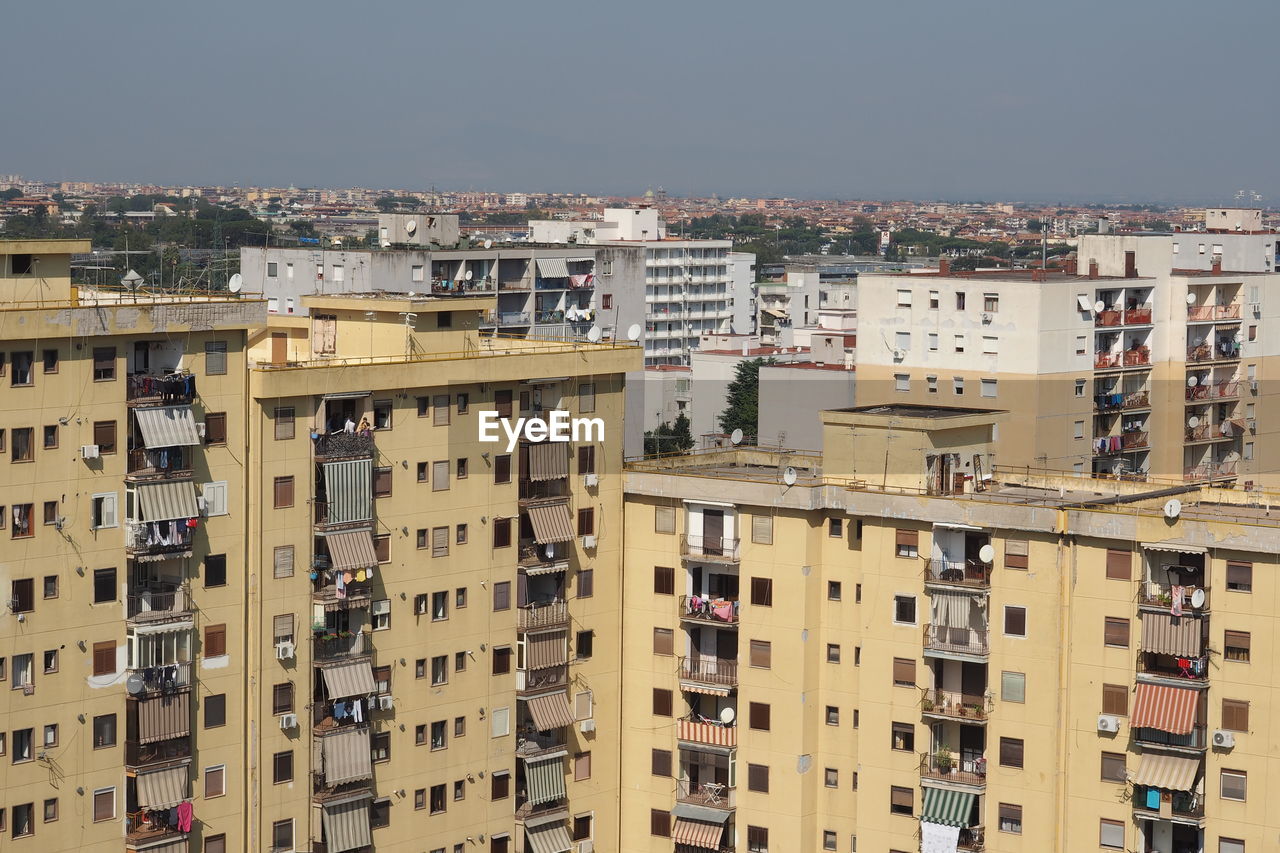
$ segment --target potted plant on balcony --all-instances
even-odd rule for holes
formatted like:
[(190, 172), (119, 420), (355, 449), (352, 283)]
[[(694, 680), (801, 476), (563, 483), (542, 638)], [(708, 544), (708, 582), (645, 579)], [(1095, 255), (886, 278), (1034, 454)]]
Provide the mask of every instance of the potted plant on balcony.
[(953, 768), (954, 764), (952, 753), (949, 747), (944, 745), (939, 747), (935, 750), (934, 757), (935, 765), (939, 771), (945, 774), (949, 774)]
[(933, 700), (930, 697), (926, 696), (922, 700), (922, 710), (925, 712), (932, 712), (935, 707)]

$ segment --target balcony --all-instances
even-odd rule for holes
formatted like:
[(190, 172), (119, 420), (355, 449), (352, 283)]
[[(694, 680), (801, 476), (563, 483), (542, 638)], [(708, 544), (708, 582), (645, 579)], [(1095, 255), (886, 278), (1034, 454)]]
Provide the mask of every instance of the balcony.
[(532, 604), (518, 608), (518, 616), (517, 625), (518, 629), (523, 631), (557, 627), (567, 625), (569, 621), (568, 603), (564, 601), (553, 601), (539, 604)]
[(192, 758), (192, 748), (190, 735), (152, 743), (140, 743), (134, 740), (125, 740), (125, 765), (130, 768), (149, 768), (155, 765), (180, 762)]
[(344, 590), (344, 595), (340, 596), (334, 582), (317, 587), (313, 587), (312, 599), (313, 603), (331, 610), (369, 607), (372, 599), (370, 590), (366, 586), (347, 585)]
[(568, 806), (564, 799), (558, 799), (553, 801), (536, 804), (529, 802), (526, 798), (523, 802), (518, 800), (518, 804), (515, 811), (515, 820), (522, 823), (531, 820), (535, 820), (540, 825), (562, 818), (568, 818)]
[[(1168, 612), (1172, 605), (1172, 588), (1156, 583), (1142, 583), (1139, 589), (1137, 600), (1140, 607)], [(1208, 613), (1210, 606), (1210, 590), (1205, 587), (1185, 586), (1181, 602), (1185, 614)], [(1205, 597), (1205, 604), (1198, 610), (1192, 610), (1191, 599), (1197, 589), (1203, 590)]]
[(126, 845), (132, 850), (144, 851), (145, 847), (155, 845), (161, 842), (174, 841), (186, 838), (186, 833), (182, 833), (175, 827), (171, 827), (167, 825), (157, 826), (144, 819), (147, 813), (144, 809), (134, 812), (126, 812), (125, 819)]
[(695, 561), (736, 563), (740, 561), (739, 540), (734, 538), (682, 535), (680, 540), (681, 556), (686, 559)]
[(985, 724), (988, 718), (988, 701), (985, 696), (964, 694), (960, 692), (937, 689), (926, 689), (921, 702), (921, 710), (925, 716), (955, 720), (968, 723)]
[(185, 588), (178, 585), (155, 583), (128, 594), (126, 601), (127, 620), (139, 624), (148, 624), (188, 619), (192, 616)]
[(1137, 680), (1172, 686), (1189, 687), (1200, 687), (1208, 685), (1209, 667), (1208, 655), (1204, 654), (1191, 658), (1178, 657), (1139, 650), (1136, 656), (1136, 670)]
[(1188, 322), (1236, 321), (1241, 319), (1241, 305), (1237, 303), (1224, 305), (1188, 305)]
[(736, 725), (724, 725), (716, 721), (707, 720), (692, 714), (677, 721), (677, 736), (678, 740), (696, 744), (720, 747), (736, 747)]
[[(357, 721), (352, 713), (345, 713), (341, 719), (335, 716), (335, 700), (327, 700), (325, 701), (315, 701), (312, 705), (312, 726), (317, 734), (324, 734), (329, 733), (338, 728), (363, 726), (367, 724), (362, 721)], [(369, 702), (363, 710), (366, 717), (373, 709), (374, 702)]]
[(738, 665), (737, 660), (713, 657), (705, 657), (695, 658), (681, 657), (679, 661), (681, 681), (731, 688), (737, 687), (737, 671)]
[(923, 627), (925, 650), (947, 654), (986, 657), (989, 653), (988, 630), (984, 628), (955, 628), (927, 623)]
[(190, 556), (192, 547), (193, 529), (187, 527), (184, 521), (175, 522), (128, 522), (126, 526), (126, 551), (129, 557), (141, 559), (177, 556)]
[(678, 615), (683, 620), (729, 626), (737, 626), (739, 619), (739, 604), (738, 600), (683, 595), (678, 598)]
[(1103, 412), (1150, 408), (1149, 391), (1143, 390), (1126, 393), (1111, 393), (1095, 395), (1095, 411)]
[(679, 779), (677, 783), (676, 802), (725, 810), (732, 810), (736, 808), (736, 790), (726, 784), (710, 782), (694, 783), (687, 779)]
[(1127, 325), (1148, 325), (1152, 323), (1152, 309), (1149, 307), (1137, 307), (1124, 310), (1124, 323)]
[(516, 691), (518, 696), (522, 696), (539, 693), (566, 686), (568, 682), (568, 664), (561, 664), (555, 666), (534, 670), (523, 669), (517, 670)]
[(1107, 369), (1119, 367), (1121, 360), (1119, 353), (1105, 352), (1096, 352), (1094, 364), (1095, 369)]
[[(1177, 791), (1165, 792), (1160, 789), (1146, 786), (1135, 786), (1133, 796), (1134, 809), (1150, 819), (1157, 819), (1161, 817), (1175, 818), (1199, 822), (1204, 818), (1204, 802), (1192, 792)], [(1158, 805), (1154, 805), (1149, 792), (1155, 792), (1154, 800)], [(1168, 802), (1163, 798), (1169, 796)]]
[(535, 322), (541, 324), (550, 324), (561, 323), (565, 321), (565, 312), (560, 310), (555, 310), (551, 311), (537, 311), (535, 314)]
[(1240, 356), (1240, 346), (1233, 341), (1225, 341), (1212, 346), (1204, 344), (1189, 348), (1187, 352), (1187, 363), (1204, 363), (1239, 360)]
[(1122, 434), (1121, 439), (1121, 445), (1123, 450), (1127, 451), (1131, 450), (1144, 449), (1148, 447), (1149, 435), (1148, 431), (1135, 431)]
[(991, 580), (991, 566), (974, 560), (957, 561), (932, 558), (924, 561), (925, 565), (924, 570), (925, 584), (930, 585), (979, 589), (989, 589)]
[(134, 665), (129, 667), (129, 672), (142, 676), (143, 681), (141, 692), (132, 695), (136, 698), (174, 693), (181, 688), (189, 687), (192, 683), (191, 662), (178, 662), (166, 664)]
[(313, 659), (318, 661), (361, 656), (371, 654), (372, 648), (368, 634), (361, 632), (352, 633), (346, 632), (340, 634), (316, 632), (313, 636)]
[(1150, 350), (1146, 347), (1140, 347), (1122, 352), (1122, 365), (1126, 367), (1145, 366), (1150, 364)]
[(126, 473), (130, 480), (188, 479), (192, 476), (193, 449), (184, 447), (174, 447), (161, 449), (136, 448), (128, 451)]
[(1119, 310), (1105, 310), (1098, 313), (1095, 317), (1095, 327), (1110, 327), (1122, 325), (1123, 316), (1123, 312)]
[(1106, 443), (1095, 443), (1093, 447), (1093, 456), (1104, 456), (1119, 453), (1147, 449), (1149, 441), (1149, 433), (1145, 431), (1134, 431), (1115, 436), (1100, 436), (1097, 441)]
[(194, 381), (189, 381), (192, 377), (187, 373), (151, 374), (138, 373), (129, 375), (126, 382), (126, 401), (130, 407), (179, 405), (190, 404), (194, 398)]
[(559, 543), (551, 545), (538, 544), (532, 541), (522, 541), (519, 546), (518, 564), (521, 568), (530, 569), (541, 569), (545, 571), (562, 571), (568, 569), (568, 557), (571, 547), (571, 543)]
[(985, 828), (981, 826), (961, 827), (956, 847), (958, 851), (969, 851), (969, 853), (980, 853), (985, 850)]
[(481, 323), (482, 328), (526, 326), (530, 325), (530, 312), (487, 312)]
[(1236, 476), (1237, 462), (1233, 461), (1218, 463), (1205, 463), (1184, 468), (1184, 481), (1194, 481), (1233, 477)]
[(921, 753), (920, 772), (921, 778), (939, 782), (984, 788), (986, 784), (986, 759), (981, 754), (964, 752), (958, 757), (951, 753), (938, 751), (933, 754)]
[(1222, 433), (1222, 426), (1209, 423), (1202, 423), (1194, 427), (1185, 427), (1184, 432), (1184, 442), (1191, 443), (1226, 441), (1230, 441), (1236, 436)]
[(1203, 751), (1207, 745), (1207, 727), (1203, 725), (1195, 725), (1190, 733), (1184, 734), (1175, 734), (1152, 728), (1133, 728), (1132, 733), (1134, 741), (1140, 744), (1156, 747), (1164, 747), (1172, 750), (1193, 751)]
[(516, 749), (517, 757), (528, 760), (546, 757), (557, 753), (566, 754), (567, 749), (566, 739), (562, 728), (545, 733), (532, 730), (517, 732)]
[(368, 457), (373, 454), (375, 446), (373, 432), (344, 432), (324, 433), (312, 432), (315, 457), (331, 459)]

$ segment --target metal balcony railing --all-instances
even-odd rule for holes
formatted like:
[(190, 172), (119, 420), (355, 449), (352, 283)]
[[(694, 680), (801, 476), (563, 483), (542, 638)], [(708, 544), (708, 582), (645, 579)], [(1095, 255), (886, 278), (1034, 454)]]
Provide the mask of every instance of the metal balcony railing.
[(191, 738), (189, 734), (180, 737), (152, 743), (141, 743), (135, 740), (125, 740), (125, 763), (127, 767), (140, 768), (190, 758), (192, 754)]
[(549, 602), (532, 604), (518, 608), (518, 629), (523, 630), (537, 629), (565, 625), (569, 620), (568, 607), (566, 601), (553, 601)]
[(516, 755), (521, 758), (529, 759), (567, 749), (566, 740), (563, 728), (544, 733), (531, 728), (517, 733), (516, 746)]
[[(1137, 598), (1138, 604), (1146, 606), (1157, 607), (1167, 611), (1172, 605), (1172, 587), (1156, 583), (1140, 583)], [(1184, 586), (1181, 603), (1185, 613), (1190, 614), (1194, 612), (1203, 613), (1208, 612), (1210, 605), (1210, 591), (1209, 587)], [(1205, 597), (1205, 603), (1199, 610), (1193, 611), (1191, 604), (1192, 597), (1197, 589), (1203, 590)]]
[(679, 657), (680, 678), (684, 680), (731, 687), (737, 684), (738, 663), (736, 660), (713, 657), (701, 657), (697, 658)]
[(313, 433), (314, 455), (319, 457), (367, 456), (373, 453), (375, 444), (372, 432), (336, 432), (332, 433)]
[(923, 626), (924, 632), (924, 647), (929, 650), (977, 655), (989, 655), (988, 630), (976, 628), (955, 628), (927, 623)]
[(1136, 308), (1126, 309), (1124, 313), (1124, 321), (1126, 325), (1144, 325), (1152, 323), (1152, 310), (1149, 306)]
[(678, 802), (726, 810), (736, 809), (736, 790), (727, 784), (710, 782), (694, 783), (687, 779), (679, 779), (677, 783), (676, 799)]
[(368, 635), (362, 632), (341, 635), (318, 633), (313, 636), (313, 657), (317, 660), (329, 660), (337, 658), (362, 655), (370, 653), (370, 644)]
[(678, 614), (681, 618), (703, 622), (727, 625), (737, 625), (739, 620), (739, 602), (735, 599), (713, 598), (709, 596), (699, 596), (681, 595), (677, 601)]
[(740, 559), (739, 550), (739, 540), (735, 538), (715, 537), (685, 534), (681, 536), (681, 556), (689, 558), (720, 561), (736, 562)]
[(184, 553), (191, 551), (193, 529), (187, 527), (184, 521), (166, 522), (128, 522), (126, 528), (126, 550), (133, 556), (151, 556)]
[(516, 690), (518, 695), (523, 694), (540, 692), (568, 684), (568, 664), (561, 664), (541, 669), (533, 670), (517, 670)]
[(991, 566), (971, 560), (955, 561), (936, 558), (924, 559), (924, 573), (926, 583), (975, 588), (989, 588), (991, 581)]
[(1238, 463), (1234, 461), (1215, 464), (1207, 463), (1184, 468), (1184, 480), (1191, 481), (1235, 476)]
[(160, 449), (136, 448), (128, 451), (126, 473), (132, 478), (145, 478), (186, 477), (192, 475), (192, 461), (193, 453), (189, 448), (176, 447)]
[(924, 713), (937, 716), (943, 716), (961, 721), (985, 721), (988, 717), (988, 699), (982, 695), (973, 695), (938, 689), (925, 689), (921, 702), (921, 708)]
[(1132, 732), (1135, 742), (1163, 746), (1177, 747), (1188, 749), (1205, 749), (1207, 744), (1207, 727), (1203, 725), (1195, 725), (1190, 733), (1184, 734), (1175, 734), (1152, 728), (1134, 728)]
[(189, 373), (158, 374), (136, 373), (128, 376), (126, 382), (126, 401), (131, 406), (157, 406), (190, 404), (195, 397), (193, 386), (187, 382)]
[(969, 853), (981, 853), (985, 848), (985, 828), (981, 826), (973, 826), (969, 827), (961, 827), (957, 843), (957, 850), (969, 851)]
[(921, 753), (920, 776), (928, 779), (980, 787), (986, 787), (986, 759), (981, 754), (964, 752), (945, 755), (936, 753)]
[(190, 615), (186, 592), (181, 586), (170, 584), (154, 584), (138, 589), (127, 596), (127, 618), (139, 622), (162, 621)]
[(692, 714), (677, 721), (677, 740), (706, 745), (721, 747), (736, 747), (737, 726), (721, 724), (717, 721), (710, 721)]

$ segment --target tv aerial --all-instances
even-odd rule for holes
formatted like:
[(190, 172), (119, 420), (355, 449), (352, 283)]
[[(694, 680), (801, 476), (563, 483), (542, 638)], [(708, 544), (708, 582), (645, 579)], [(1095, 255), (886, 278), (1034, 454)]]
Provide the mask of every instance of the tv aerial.
[(121, 280), (121, 284), (127, 289), (133, 291), (140, 289), (144, 282), (144, 278), (133, 269), (129, 269), (125, 275)]

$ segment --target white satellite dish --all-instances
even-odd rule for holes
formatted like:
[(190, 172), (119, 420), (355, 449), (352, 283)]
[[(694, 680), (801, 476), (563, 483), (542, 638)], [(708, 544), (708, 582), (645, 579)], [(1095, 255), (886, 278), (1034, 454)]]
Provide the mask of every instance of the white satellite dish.
[(405, 232), (411, 235), (416, 232), (417, 228), (417, 224), (416, 220), (412, 219), (406, 222), (404, 226)]
[(490, 238), (483, 241), (483, 248), (487, 249), (491, 248), (493, 242)]
[(783, 470), (783, 482), (788, 486), (792, 486), (797, 482), (798, 476), (796, 469), (794, 467), (788, 466)]
[(995, 555), (995, 550), (991, 544), (984, 544), (979, 551), (979, 557), (982, 562), (987, 563), (992, 563)]
[(593, 326), (587, 333), (586, 337), (590, 342), (595, 343), (599, 342), (602, 337), (602, 330), (597, 326)]
[(1206, 599), (1206, 594), (1203, 588), (1196, 588), (1191, 595), (1191, 603), (1193, 608), (1198, 609), (1202, 608), (1204, 606)]
[(243, 279), (241, 273), (236, 273), (231, 276), (228, 282), (228, 288), (230, 292), (235, 293), (241, 292), (243, 287)]
[(136, 290), (143, 284), (144, 280), (135, 270), (129, 269), (121, 281), (122, 285), (129, 290)]
[(719, 717), (720, 721), (726, 725), (732, 724), (736, 717), (736, 711), (731, 707), (726, 707), (720, 711)]
[(1198, 417), (1193, 415), (1188, 420), (1188, 426), (1194, 429), (1199, 425), (1200, 421)]
[(131, 673), (126, 680), (126, 691), (131, 695), (139, 695), (145, 690), (145, 679), (140, 673)]
[(1188, 377), (1186, 381), (1188, 386), (1193, 388), (1197, 386), (1199, 381), (1197, 377), (1193, 375)]
[(383, 240), (381, 244), (383, 248), (388, 248), (392, 245), (390, 241), (388, 240)]
[(1164, 506), (1163, 510), (1166, 518), (1172, 519), (1177, 518), (1180, 514), (1182, 506), (1180, 501), (1175, 498), (1171, 498)]
[(631, 341), (637, 341), (641, 335), (642, 327), (638, 324), (632, 324), (627, 331), (627, 339)]
[(1189, 305), (1194, 305), (1196, 301), (1196, 297), (1194, 293), (1188, 293), (1186, 297), (1186, 303)]
[(1105, 303), (1100, 300), (1095, 302), (1093, 308), (1095, 313), (1100, 313), (1105, 310)]
[(733, 445), (739, 445), (742, 441), (744, 437), (743, 431), (739, 428), (737, 428), (731, 433), (730, 440)]
[(468, 281), (472, 281), (474, 275), (472, 270), (468, 269), (464, 275), (464, 280)]

